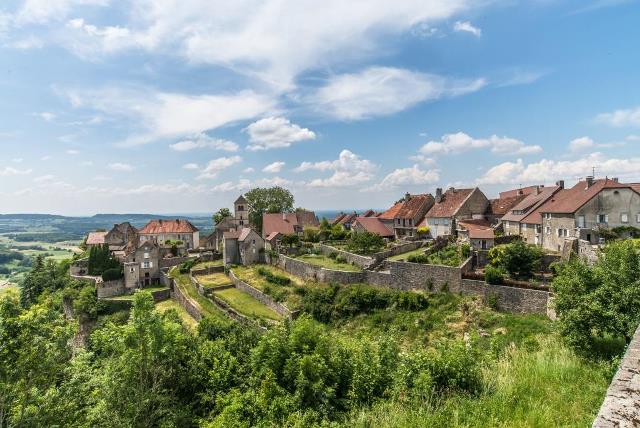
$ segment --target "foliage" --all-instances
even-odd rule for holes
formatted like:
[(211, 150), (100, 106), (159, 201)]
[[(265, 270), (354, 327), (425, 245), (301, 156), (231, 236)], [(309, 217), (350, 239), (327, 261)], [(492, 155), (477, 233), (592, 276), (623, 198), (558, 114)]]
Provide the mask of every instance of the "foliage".
[(339, 241), (346, 239), (350, 236), (350, 232), (345, 229), (342, 225), (339, 224), (333, 225), (330, 230), (330, 239), (334, 240)]
[(419, 226), (416, 231), (419, 236), (423, 237), (428, 235), (430, 230), (429, 226)]
[(231, 212), (229, 209), (225, 207), (226, 208), (221, 208), (215, 213), (214, 213), (212, 217), (214, 225), (218, 224), (223, 220), (228, 217), (231, 217)]
[(320, 240), (320, 231), (321, 230), (316, 227), (305, 227), (303, 233), (303, 239), (308, 242), (319, 242)]
[(244, 194), (246, 200), (249, 213), (248, 217), (251, 224), (255, 226), (259, 233), (262, 232), (263, 213), (277, 213), (292, 212), (294, 208), (294, 198), (290, 191), (278, 186), (268, 188), (255, 188)]
[(543, 250), (538, 245), (529, 245), (520, 240), (516, 240), (509, 244), (498, 245), (490, 249), (488, 253), (488, 258), (492, 266), (501, 267), (512, 276), (516, 278), (530, 278), (535, 271), (539, 269), (541, 260), (544, 254)]
[(40, 254), (35, 260), (32, 268), (26, 275), (21, 285), (20, 301), (22, 306), (26, 308), (36, 303), (41, 294), (46, 292), (50, 293), (63, 288), (67, 285), (70, 279), (67, 270), (62, 267), (51, 260), (46, 260)]
[(105, 245), (92, 246), (89, 253), (88, 270), (89, 275), (93, 275), (97, 276), (101, 275), (108, 270), (117, 268), (121, 268), (121, 263), (116, 258), (111, 255), (108, 244), (103, 244)]
[(485, 267), (485, 281), (489, 284), (495, 285), (499, 285), (503, 283), (504, 279), (504, 274), (505, 274), (504, 270), (500, 267), (496, 267), (490, 264)]
[(502, 266), (504, 261), (504, 256), (506, 248), (506, 245), (497, 245), (491, 248), (490, 248), (487, 254), (487, 258), (490, 264), (494, 266)]
[(300, 238), (296, 233), (292, 234), (283, 235), (281, 242), (283, 245), (287, 245), (291, 248), (294, 246), (298, 246), (300, 243)]
[(291, 282), (290, 278), (285, 276), (272, 273), (271, 271), (263, 267), (258, 267), (257, 272), (262, 276), (269, 282), (277, 285), (288, 286)]
[(350, 250), (363, 254), (367, 254), (378, 251), (383, 248), (385, 243), (383, 238), (380, 235), (366, 231), (352, 233), (347, 245)]
[(559, 324), (563, 335), (571, 345), (581, 350), (593, 352), (599, 344), (610, 339), (623, 338), (628, 344), (640, 320), (640, 252), (631, 241), (614, 241), (607, 245), (598, 260), (592, 268), (583, 260), (575, 257), (559, 267), (559, 271), (552, 284), (555, 295), (555, 304), (559, 319)]
[(124, 274), (122, 266), (118, 266), (120, 267), (110, 268), (106, 270), (102, 273), (102, 279), (106, 282), (116, 280), (123, 278)]
[(188, 260), (181, 264), (180, 264), (178, 269), (180, 274), (188, 274), (194, 266), (198, 263), (198, 259), (191, 259), (193, 260)]
[(450, 244), (442, 248), (427, 255), (425, 254), (413, 254), (407, 258), (407, 262), (418, 263), (422, 263), (457, 267), (461, 265), (464, 249), (454, 244)]

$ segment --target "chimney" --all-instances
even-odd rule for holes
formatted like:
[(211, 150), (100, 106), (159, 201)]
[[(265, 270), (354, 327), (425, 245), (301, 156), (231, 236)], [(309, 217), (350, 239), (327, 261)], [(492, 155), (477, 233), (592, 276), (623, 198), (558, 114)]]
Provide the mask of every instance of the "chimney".
[(594, 181), (594, 177), (592, 176), (587, 176), (586, 179), (586, 189), (590, 188), (593, 185)]
[(534, 189), (534, 194), (536, 195), (540, 194), (540, 186), (536, 185)]
[(618, 177), (614, 177), (610, 179), (612, 180), (612, 181), (617, 183), (619, 182), (619, 178)]
[(411, 198), (411, 196), (409, 192), (408, 192), (405, 194), (405, 198), (404, 198), (407, 203)]
[(524, 193), (522, 189), (520, 188), (519, 190), (518, 188), (517, 195), (523, 195), (523, 193)]
[(442, 188), (437, 188), (436, 190), (435, 201), (436, 203), (440, 203), (442, 200)]
[(285, 211), (284, 213), (283, 211), (282, 216), (283, 221), (286, 221), (287, 220), (286, 215)]
[(556, 182), (556, 187), (557, 185), (560, 189), (564, 189), (564, 180), (560, 180)]

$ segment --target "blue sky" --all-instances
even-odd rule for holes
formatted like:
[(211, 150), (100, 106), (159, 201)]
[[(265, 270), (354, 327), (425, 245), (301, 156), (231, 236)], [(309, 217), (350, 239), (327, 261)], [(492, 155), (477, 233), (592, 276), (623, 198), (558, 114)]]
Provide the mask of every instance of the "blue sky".
[(436, 187), (480, 186), (489, 197), (506, 188), (565, 179), (569, 183), (592, 172), (640, 182), (640, 2), (619, 0), (528, 0), (304, 1), (104, 0), (5, 0), (0, 5), (0, 211), (92, 214), (99, 212), (209, 212), (228, 205), (243, 191), (256, 186), (282, 185), (294, 191), (297, 205), (312, 209), (384, 208), (406, 192), (434, 192)]

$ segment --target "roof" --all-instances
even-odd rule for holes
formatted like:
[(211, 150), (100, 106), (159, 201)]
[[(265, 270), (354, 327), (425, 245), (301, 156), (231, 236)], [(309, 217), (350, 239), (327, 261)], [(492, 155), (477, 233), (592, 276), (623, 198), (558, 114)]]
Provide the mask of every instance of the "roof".
[(505, 215), (511, 210), (513, 206), (525, 199), (528, 195), (524, 194), (503, 197), (501, 192), (501, 197), (497, 199), (490, 199), (490, 204), (487, 211), (487, 214), (501, 215)]
[(240, 195), (236, 200), (234, 203), (235, 204), (246, 204), (247, 202), (243, 195)]
[(604, 189), (633, 188), (629, 184), (625, 184), (606, 178), (602, 179), (594, 180), (592, 185), (588, 187), (585, 180), (579, 182), (570, 189), (565, 189), (559, 192), (555, 195), (542, 207), (541, 212), (558, 213), (573, 213), (576, 211)]
[(400, 201), (395, 204), (390, 208), (378, 216), (378, 218), (383, 219), (394, 219), (402, 207), (404, 203), (404, 201)]
[(489, 222), (483, 219), (479, 219), (477, 220), (464, 220), (458, 221), (458, 225), (468, 231), (469, 238), (474, 239), (491, 239), (495, 238), (494, 231)]
[(340, 222), (346, 215), (345, 213), (341, 213), (337, 215), (335, 219), (332, 220), (331, 224), (334, 225), (339, 224)]
[(143, 229), (138, 233), (143, 234), (151, 234), (174, 233), (193, 233), (199, 230), (187, 220), (182, 219), (170, 220), (165, 220), (161, 219), (159, 220), (153, 220), (146, 224)]
[(394, 236), (394, 234), (379, 218), (375, 217), (364, 217), (360, 216), (355, 219), (354, 225), (358, 224), (367, 231), (373, 233), (377, 234), (384, 237)]
[(515, 196), (523, 195), (525, 196), (535, 192), (537, 187), (541, 189), (545, 185), (532, 185), (523, 188), (513, 189), (501, 192), (500, 191), (499, 198), (507, 198)]
[(266, 241), (271, 241), (279, 236), (281, 236), (281, 233), (277, 232), (272, 232), (266, 237)]
[(236, 230), (232, 230), (223, 233), (223, 238), (226, 239), (237, 239), (240, 237), (241, 233), (241, 232)]
[(337, 224), (343, 225), (347, 223), (351, 223), (357, 218), (357, 214), (355, 213), (351, 213), (353, 214), (347, 214), (342, 217)]
[[(429, 194), (418, 194), (414, 195), (408, 195), (403, 199), (395, 204), (389, 209), (377, 217), (381, 219), (408, 218), (414, 219), (417, 216), (424, 204), (428, 202), (434, 198)], [(373, 215), (373, 213), (370, 209), (371, 213), (367, 216), (362, 217), (367, 217)]]
[(376, 212), (370, 209), (361, 214), (361, 217), (371, 217), (375, 216)]
[(522, 200), (512, 207), (510, 211), (503, 216), (501, 220), (506, 221), (520, 222), (524, 221), (528, 223), (541, 223), (541, 217), (538, 221), (539, 213), (535, 211), (557, 192), (560, 188), (559, 186), (539, 187), (539, 193), (534, 192), (529, 194)]
[(453, 217), (458, 211), (465, 201), (476, 188), (462, 189), (449, 188), (446, 192), (443, 193), (441, 201), (434, 204), (425, 216), (431, 218), (438, 217)]
[(303, 228), (308, 227), (319, 227), (319, 222), (313, 211), (298, 211), (293, 213), (267, 213), (263, 214), (263, 232), (264, 236), (268, 236), (275, 231), (284, 234), (292, 234), (296, 232), (295, 228), (298, 226)]
[(106, 236), (108, 232), (100, 231), (102, 232), (90, 232), (87, 237), (86, 241), (86, 245), (101, 245), (105, 243), (105, 236)]
[(244, 241), (250, 234), (253, 230), (254, 229), (248, 228), (243, 228), (240, 233), (239, 237), (238, 238), (239, 241)]

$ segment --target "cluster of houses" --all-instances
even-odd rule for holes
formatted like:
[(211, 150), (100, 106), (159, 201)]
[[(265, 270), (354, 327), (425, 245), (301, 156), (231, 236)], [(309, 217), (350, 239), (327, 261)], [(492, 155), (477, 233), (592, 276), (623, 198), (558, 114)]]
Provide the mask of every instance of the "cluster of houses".
[[(586, 177), (570, 188), (565, 188), (563, 180), (552, 186), (536, 185), (501, 192), (498, 198), (490, 199), (478, 188), (463, 188), (436, 189), (435, 194), (407, 194), (385, 211), (380, 213), (369, 210), (362, 213), (340, 214), (330, 223), (357, 232), (366, 231), (377, 234), (389, 240), (408, 240), (454, 236), (479, 250), (492, 248), (498, 235), (518, 235), (527, 243), (539, 245), (550, 251), (561, 252), (567, 240), (576, 238), (595, 244), (600, 243), (605, 231), (622, 226), (640, 227), (640, 183), (621, 183), (618, 179)], [(139, 230), (128, 223), (117, 224), (109, 232), (91, 232), (86, 240), (87, 246), (107, 244), (113, 255), (123, 262), (126, 287), (144, 286), (158, 283), (160, 275), (160, 260), (174, 256), (177, 247), (181, 256), (192, 250), (213, 250), (222, 254), (225, 264), (252, 264), (263, 260), (265, 251), (278, 248), (286, 235), (302, 235), (306, 228), (318, 228), (321, 224), (313, 211), (300, 210), (290, 213), (264, 213), (261, 233), (250, 225), (248, 202), (241, 195), (234, 203), (234, 213), (218, 222), (213, 233), (201, 241), (198, 229), (186, 220), (153, 220)]]

